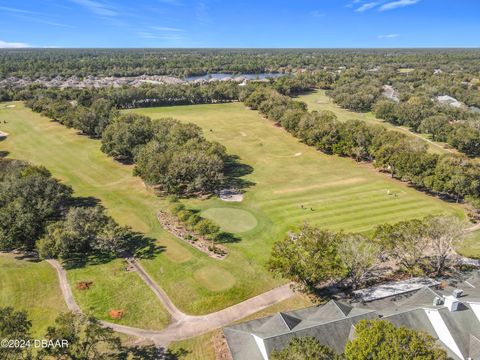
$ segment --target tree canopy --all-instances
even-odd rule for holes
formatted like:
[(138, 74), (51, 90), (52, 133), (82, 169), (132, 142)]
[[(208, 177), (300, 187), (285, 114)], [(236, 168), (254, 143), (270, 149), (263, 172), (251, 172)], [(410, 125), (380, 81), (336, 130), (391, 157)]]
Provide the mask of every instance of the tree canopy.
[(346, 344), (344, 356), (346, 360), (382, 360), (386, 359), (395, 360), (447, 360), (447, 352), (438, 346), (435, 339), (425, 333), (403, 327), (395, 327), (391, 322), (383, 320), (361, 320), (355, 326), (355, 338)]
[(294, 337), (285, 348), (280, 351), (273, 351), (270, 355), (271, 360), (341, 360), (341, 356), (337, 355), (333, 350), (325, 346), (321, 345), (319, 341), (312, 337)]

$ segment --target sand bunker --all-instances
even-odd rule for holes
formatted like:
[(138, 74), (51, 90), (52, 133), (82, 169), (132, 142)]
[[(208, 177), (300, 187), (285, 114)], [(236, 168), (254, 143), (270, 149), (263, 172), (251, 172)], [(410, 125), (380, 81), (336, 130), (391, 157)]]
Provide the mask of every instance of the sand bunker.
[(13, 108), (17, 106), (12, 104), (11, 105), (7, 105), (4, 107), (9, 108)]
[(303, 155), (301, 154), (303, 153), (299, 152), (295, 154), (294, 153), (294, 157), (297, 157)]
[(7, 133), (0, 131), (0, 138), (4, 138), (8, 136), (8, 133)]
[(244, 132), (241, 132), (241, 134), (244, 138), (245, 137), (248, 135)]
[(224, 189), (219, 191), (219, 198), (224, 201), (231, 202), (241, 202), (243, 199), (243, 194), (237, 190), (233, 189)]

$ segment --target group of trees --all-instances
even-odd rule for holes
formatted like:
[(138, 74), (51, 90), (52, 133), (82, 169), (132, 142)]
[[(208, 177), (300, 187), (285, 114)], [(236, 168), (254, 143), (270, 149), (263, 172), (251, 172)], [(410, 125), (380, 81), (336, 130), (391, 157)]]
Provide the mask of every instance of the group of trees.
[(13, 99), (26, 100), (26, 105), (34, 111), (38, 112), (61, 123), (66, 126), (79, 130), (84, 134), (94, 137), (100, 137), (106, 127), (118, 114), (118, 109), (122, 109), (153, 106), (184, 105), (223, 102), (237, 100), (239, 96), (239, 88), (236, 82), (216, 82), (214, 83), (182, 85), (146, 85), (139, 87), (131, 87), (100, 89), (59, 89), (55, 88), (49, 89), (34, 87), (18, 90), (14, 94)]
[(347, 109), (355, 111), (366, 111), (370, 110), (375, 102), (381, 95), (381, 87), (382, 85), (379, 80), (370, 75), (365, 74), (365, 72), (357, 68), (345, 70), (336, 82), (335, 82), (333, 90), (329, 91), (328, 93), (337, 104)]
[[(172, 101), (186, 101), (182, 97), (187, 89), (197, 89), (201, 91), (213, 91), (212, 96), (217, 99), (227, 96), (222, 87), (232, 88), (229, 84), (208, 84), (204, 86), (167, 86), (138, 88), (112, 89), (112, 92), (97, 90), (66, 90), (42, 89), (37, 91), (27, 103), (33, 110), (41, 113), (69, 127), (75, 128), (89, 136), (102, 139), (102, 151), (120, 161), (135, 163), (134, 174), (139, 176), (146, 182), (167, 193), (191, 195), (195, 193), (211, 193), (223, 184), (225, 161), (227, 157), (225, 147), (215, 142), (206, 141), (200, 128), (192, 124), (183, 124), (173, 119), (152, 120), (148, 117), (135, 114), (120, 114), (117, 109), (125, 106), (124, 101), (133, 101), (121, 99), (124, 94), (140, 94), (139, 97), (159, 96), (160, 101), (165, 105), (169, 100), (164, 96), (173, 96)], [(164, 93), (155, 95), (147, 92), (159, 90), (171, 93), (168, 95)], [(179, 97), (175, 100), (175, 90), (181, 90)], [(145, 103), (134, 102), (132, 106), (141, 106)], [(231, 97), (239, 97), (238, 92)], [(237, 83), (234, 89), (238, 89)], [(203, 102), (208, 100), (197, 100)]]
[(133, 235), (128, 228), (121, 227), (110, 217), (106, 215), (103, 207), (75, 207), (71, 188), (52, 178), (48, 170), (19, 161), (0, 159), (0, 230), (0, 250), (6, 250), (21, 249), (27, 251), (38, 250), (43, 257), (60, 257), (66, 259), (81, 255), (96, 253), (115, 256), (128, 249), (129, 240)]
[(126, 114), (118, 116), (105, 130), (102, 139), (102, 151), (118, 160), (135, 162), (134, 174), (140, 176), (144, 181), (169, 194), (182, 194), (186, 195), (210, 193), (220, 188), (224, 179), (224, 169), (227, 156), (225, 148), (218, 143), (208, 141), (203, 137), (201, 129), (196, 125), (189, 123), (185, 124), (173, 119), (164, 119), (152, 120), (148, 117), (136, 114)]
[[(32, 324), (25, 311), (17, 311), (11, 307), (0, 308), (0, 340), (13, 340), (22, 341), (22, 346), (8, 342), (0, 347), (0, 359), (5, 360), (126, 360), (155, 360), (160, 358), (173, 360), (178, 358), (175, 353), (168, 351), (162, 353), (154, 346), (128, 346), (122, 345), (121, 339), (111, 328), (105, 327), (94, 317), (71, 313), (60, 314), (56, 319), (54, 325), (48, 328), (41, 341), (46, 341), (49, 346), (39, 347), (34, 346), (35, 339), (31, 333)], [(30, 340), (30, 346), (27, 345)]]
[[(337, 104), (349, 110), (366, 112), (373, 111), (377, 117), (399, 126), (408, 126), (412, 131), (431, 134), (434, 140), (445, 142), (469, 156), (480, 156), (480, 114), (469, 109), (470, 105), (480, 107), (480, 97), (478, 75), (474, 69), (466, 69), (449, 71), (448, 66), (441, 68), (440, 62), (435, 69), (425, 68), (423, 64), (418, 64), (407, 72), (401, 72), (399, 68), (387, 66), (380, 66), (367, 70), (357, 66), (351, 67), (342, 71), (332, 85), (332, 90), (327, 92)], [(441, 95), (450, 95), (469, 105), (460, 107), (455, 107), (436, 101), (436, 97)], [(383, 85), (390, 85), (392, 93), (387, 95), (390, 99), (381, 95)]]
[(420, 49), (210, 49), (1, 49), (0, 54), (0, 79), (11, 76), (37, 78), (43, 77), (52, 78), (59, 76), (115, 76), (164, 75), (185, 76), (212, 73), (242, 73), (287, 72), (299, 69), (312, 70), (336, 70), (340, 67), (358, 67), (366, 71), (379, 66), (389, 69), (408, 68), (419, 68), (431, 70), (438, 68), (460, 72), (469, 73), (478, 69), (476, 61), (480, 52), (476, 49), (450, 50)]
[(204, 218), (199, 215), (198, 212), (188, 209), (182, 204), (178, 202), (173, 202), (170, 207), (170, 211), (172, 215), (173, 215), (190, 230), (201, 236), (204, 236), (212, 241), (212, 250), (216, 249), (215, 248), (215, 241), (220, 239), (224, 234), (220, 231), (220, 227), (216, 223), (209, 219)]
[(369, 238), (360, 234), (337, 233), (304, 224), (297, 233), (292, 233), (283, 239), (274, 243), (268, 265), (270, 269), (283, 277), (289, 278), (301, 284), (308, 290), (315, 290), (326, 285), (334, 283), (347, 287), (355, 288), (375, 278), (375, 269), (387, 260), (394, 265), (394, 270), (414, 275), (423, 274), (431, 274), (440, 275), (450, 265), (449, 261), (454, 253), (453, 246), (463, 238), (465, 231), (465, 224), (453, 216), (441, 215), (414, 220), (404, 221), (393, 225), (389, 224), (378, 226), (373, 237)]
[(384, 320), (362, 320), (355, 324), (355, 334), (353, 339), (348, 341), (342, 354), (337, 354), (327, 346), (323, 345), (314, 337), (294, 337), (287, 346), (280, 351), (274, 351), (271, 355), (272, 360), (397, 360), (444, 360), (448, 359), (446, 351), (440, 347), (435, 339), (426, 333), (403, 327), (396, 327), (391, 322)]
[(336, 115), (331, 111), (308, 112), (305, 105), (268, 88), (260, 88), (249, 93), (244, 100), (246, 105), (258, 110), (304, 142), (328, 154), (335, 154), (351, 157), (358, 161), (372, 161), (376, 167), (383, 171), (389, 172), (391, 176), (411, 183), (420, 189), (450, 197), (458, 201), (466, 198), (475, 206), (479, 205), (480, 191), (480, 165), (475, 161), (462, 156), (432, 154), (428, 152), (427, 146), (419, 140), (411, 138), (396, 131), (388, 130), (381, 126), (367, 124), (361, 121), (337, 121)]
[(88, 107), (86, 106), (77, 104), (76, 101), (71, 101), (64, 99), (54, 99), (44, 96), (39, 96), (29, 100), (26, 104), (34, 111), (39, 112), (48, 117), (70, 128), (74, 128), (80, 131), (84, 134), (95, 138), (100, 137), (106, 127), (118, 113), (112, 102), (103, 98), (95, 99)]
[(411, 97), (408, 101), (399, 103), (388, 100), (380, 100), (374, 105), (373, 110), (376, 116), (389, 122), (395, 125), (407, 126), (416, 132), (431, 134), (434, 141), (448, 142), (453, 147), (469, 156), (480, 156), (480, 116), (463, 110), (441, 106), (436, 106), (432, 100), (418, 97)]

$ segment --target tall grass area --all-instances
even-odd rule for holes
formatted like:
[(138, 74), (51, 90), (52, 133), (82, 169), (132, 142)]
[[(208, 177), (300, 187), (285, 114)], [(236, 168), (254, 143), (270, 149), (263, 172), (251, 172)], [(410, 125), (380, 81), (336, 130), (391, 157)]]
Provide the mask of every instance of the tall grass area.
[(43, 338), (46, 332), (48, 326), (53, 326), (55, 318), (61, 313), (68, 311), (61, 292), (55, 270), (49, 264), (44, 261), (40, 262), (35, 262), (18, 259), (14, 256), (10, 254), (0, 254), (0, 307), (5, 307), (9, 306), (13, 307), (17, 310), (26, 310), (32, 323), (32, 336), (39, 339)]
[[(163, 230), (156, 219), (155, 213), (166, 206), (166, 202), (150, 193), (140, 180), (131, 175), (132, 167), (119, 164), (100, 152), (100, 142), (81, 135), (28, 110), (19, 102), (14, 109), (0, 106), (1, 128), (11, 135), (0, 144), (1, 149), (8, 152), (10, 157), (23, 159), (45, 165), (54, 175), (73, 187), (77, 196), (93, 196), (99, 198), (116, 220), (155, 239), (162, 248), (160, 253), (152, 258), (142, 260), (142, 264), (178, 307), (189, 313), (200, 314), (218, 310), (268, 290), (282, 283), (282, 279), (276, 279), (264, 268), (273, 242), (305, 221), (334, 230), (370, 232), (375, 225), (445, 212), (463, 215), (461, 207), (421, 193), (372, 169), (370, 165), (360, 165), (349, 159), (325, 155), (301, 143), (283, 130), (238, 103), (139, 109), (132, 110), (155, 118), (170, 117), (195, 123), (202, 127), (207, 138), (224, 144), (230, 153), (238, 155), (241, 162), (252, 167), (253, 171), (241, 178), (252, 183), (246, 190), (243, 203), (224, 202), (215, 197), (205, 200), (191, 199), (186, 201), (187, 205), (205, 212), (208, 217), (236, 233), (240, 241), (228, 244), (229, 255), (222, 261), (212, 259)], [(77, 298), (85, 309), (93, 302), (77, 294)], [(104, 286), (116, 286), (107, 279), (113, 276), (109, 271), (99, 272), (105, 274)], [(126, 291), (120, 296), (133, 297), (132, 292)], [(241, 223), (235, 224), (233, 214), (239, 217)], [(70, 280), (75, 275), (70, 271)], [(81, 271), (90, 272), (88, 267)]]

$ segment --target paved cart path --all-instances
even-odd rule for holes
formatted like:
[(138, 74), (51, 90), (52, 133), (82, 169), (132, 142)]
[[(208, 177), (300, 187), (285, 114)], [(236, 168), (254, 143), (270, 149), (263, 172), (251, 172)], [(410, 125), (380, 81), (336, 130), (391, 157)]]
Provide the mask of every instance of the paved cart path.
[[(135, 336), (152, 340), (157, 346), (167, 346), (170, 342), (181, 340), (200, 335), (226, 325), (262, 310), (272, 305), (289, 298), (294, 294), (289, 284), (281, 286), (222, 310), (205, 315), (199, 316), (188, 315), (180, 311), (172, 302), (167, 295), (150, 277), (136, 260), (131, 258), (127, 260), (135, 269), (142, 279), (156, 295), (162, 304), (172, 316), (172, 323), (163, 330), (154, 330), (144, 329), (120, 325), (105, 321), (102, 321), (102, 325), (110, 327), (115, 331)], [(83, 313), (75, 300), (69, 283), (68, 283), (66, 271), (58, 261), (50, 259), (46, 261), (56, 270), (62, 293), (69, 310), (78, 313)]]

